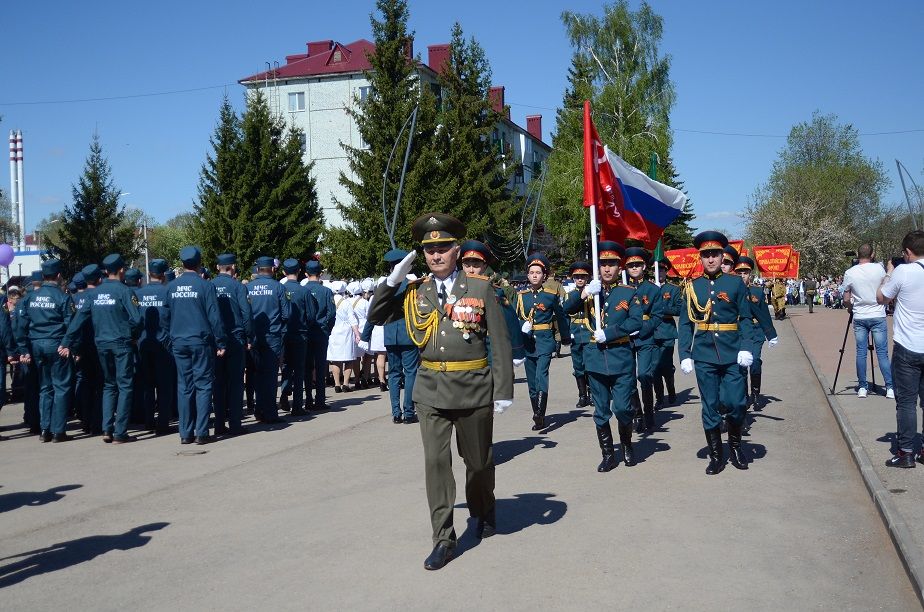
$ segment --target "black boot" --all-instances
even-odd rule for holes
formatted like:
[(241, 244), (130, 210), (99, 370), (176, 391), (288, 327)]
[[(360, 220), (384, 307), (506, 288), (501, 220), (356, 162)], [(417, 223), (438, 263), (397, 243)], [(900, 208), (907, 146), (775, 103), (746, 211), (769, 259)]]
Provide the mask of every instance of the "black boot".
[(655, 401), (654, 408), (656, 411), (661, 410), (664, 406), (664, 390), (662, 378), (660, 374), (655, 374), (653, 381), (653, 386)]
[(747, 462), (744, 455), (741, 450), (741, 443), (742, 429), (741, 424), (737, 423), (730, 418), (728, 421), (728, 438), (730, 450), (730, 459), (733, 466), (740, 470), (748, 470)]
[(624, 425), (620, 423), (618, 426), (618, 431), (621, 445), (623, 450), (625, 465), (629, 467), (636, 465), (632, 443), (632, 428), (631, 424)]
[(751, 403), (754, 411), (760, 411), (762, 407), (760, 403), (760, 389), (762, 380), (762, 373), (752, 373), (751, 374)]
[(586, 376), (577, 376), (575, 379), (577, 384), (579, 397), (575, 407), (580, 408), (585, 407), (590, 405), (590, 398), (588, 392), (588, 381)]
[(649, 433), (653, 432), (655, 428), (655, 423), (653, 403), (653, 395), (651, 387), (643, 387), (642, 394), (644, 430)]
[(722, 440), (719, 428), (715, 427), (716, 428), (704, 430), (707, 442), (710, 461), (706, 469), (706, 475), (714, 475), (720, 473), (724, 468), (724, 457)]
[(664, 375), (664, 380), (668, 395), (668, 401), (669, 405), (674, 405), (676, 402), (676, 395), (674, 377), (674, 372), (670, 372)]
[(531, 396), (530, 398), (533, 414), (534, 425), (531, 427), (532, 431), (537, 431), (541, 428), (539, 424), (540, 420), (539, 417), (538, 398), (538, 394), (535, 396)]
[(598, 472), (608, 472), (615, 468), (617, 464), (611, 428), (608, 422), (605, 425), (596, 427), (597, 435), (602, 455), (602, 460), (597, 469)]
[(638, 391), (636, 389), (630, 399), (630, 406), (633, 411), (633, 419), (636, 424), (636, 433), (642, 434), (644, 430), (642, 407)]
[(541, 430), (545, 428), (545, 419), (547, 406), (548, 396), (547, 392), (538, 392), (537, 395), (538, 421), (534, 417), (534, 425), (533, 430)]

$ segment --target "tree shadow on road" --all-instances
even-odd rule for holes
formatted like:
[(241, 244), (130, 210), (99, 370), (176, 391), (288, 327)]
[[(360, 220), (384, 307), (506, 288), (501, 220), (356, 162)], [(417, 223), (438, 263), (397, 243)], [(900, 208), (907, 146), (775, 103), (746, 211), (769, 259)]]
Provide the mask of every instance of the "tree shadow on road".
[[(567, 513), (568, 503), (551, 498), (557, 497), (552, 493), (522, 493), (510, 498), (496, 499), (497, 535), (510, 535), (535, 525), (548, 525), (558, 521)], [(461, 556), (464, 552), (477, 546), (480, 542), (477, 537), (477, 519), (470, 517), (465, 531), (459, 540), (456, 551), (456, 557)], [(467, 504), (458, 504), (455, 508), (466, 508)]]
[(63, 492), (80, 488), (84, 485), (76, 484), (53, 487), (45, 491), (27, 491), (11, 493), (0, 495), (0, 513), (11, 511), (26, 506), (39, 506), (54, 502), (64, 498)]
[(93, 536), (58, 543), (46, 548), (34, 550), (0, 559), (0, 561), (21, 558), (21, 560), (0, 566), (0, 589), (17, 584), (32, 577), (68, 568), (92, 560), (97, 557), (114, 550), (128, 550), (140, 547), (148, 543), (152, 537), (142, 534), (162, 529), (170, 524), (166, 522), (158, 522), (136, 527), (122, 534)]
[(676, 400), (673, 405), (675, 407), (679, 407), (691, 400), (700, 400), (699, 396), (693, 393), (695, 387), (691, 387), (686, 389), (680, 390), (676, 395)]
[(634, 458), (639, 463), (643, 463), (646, 459), (659, 452), (670, 450), (670, 445), (657, 438), (647, 435), (637, 439), (633, 444)]
[(580, 418), (590, 418), (591, 415), (585, 410), (581, 409), (577, 409), (562, 413), (551, 414), (547, 416), (547, 426), (543, 429), (543, 433), (549, 433), (576, 421)]
[(493, 445), (494, 466), (500, 465), (509, 461), (520, 455), (530, 451), (537, 447), (546, 448), (552, 448), (556, 447), (558, 443), (543, 436), (531, 436), (520, 439), (495, 441)]

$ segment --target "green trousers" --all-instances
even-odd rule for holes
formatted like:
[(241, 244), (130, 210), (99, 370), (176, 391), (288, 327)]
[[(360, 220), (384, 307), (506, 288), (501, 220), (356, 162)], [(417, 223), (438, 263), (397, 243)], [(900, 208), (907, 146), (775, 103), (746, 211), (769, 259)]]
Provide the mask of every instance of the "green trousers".
[(419, 419), (424, 451), (426, 488), (432, 526), (434, 546), (440, 542), (454, 547), (457, 539), (453, 524), (453, 511), (456, 495), (456, 485), (452, 470), (451, 435), (455, 427), (458, 448), (466, 467), (466, 501), (471, 517), (490, 518), (495, 511), (495, 470), (492, 445), (493, 431), (493, 406), (460, 410), (448, 410), (416, 403), (416, 408)]

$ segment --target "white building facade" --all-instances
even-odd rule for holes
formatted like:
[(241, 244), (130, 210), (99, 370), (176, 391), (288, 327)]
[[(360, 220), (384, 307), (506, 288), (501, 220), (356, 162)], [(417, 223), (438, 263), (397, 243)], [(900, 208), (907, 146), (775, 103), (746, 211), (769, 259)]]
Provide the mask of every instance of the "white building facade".
[[(367, 40), (359, 40), (346, 45), (330, 40), (308, 42), (306, 53), (286, 56), (286, 64), (245, 78), (239, 82), (250, 91), (261, 90), (268, 100), (270, 108), (304, 133), (303, 151), (305, 161), (314, 163), (313, 171), (320, 204), (328, 226), (341, 226), (343, 221), (334, 201), (349, 202), (352, 197), (339, 180), (341, 173), (354, 180), (343, 144), (356, 148), (364, 146), (356, 124), (347, 111), (356, 107), (356, 100), (364, 100), (370, 91), (370, 84), (363, 73), (371, 68), (366, 56), (375, 50), (374, 44)], [(504, 104), (504, 87), (492, 87), (490, 94), (492, 106), (504, 116), (494, 128), (493, 137), (499, 151), (504, 150), (516, 168), (510, 183), (510, 189), (524, 196), (527, 184), (539, 171), (552, 149), (542, 141), (541, 115), (527, 116), (527, 129), (522, 128), (509, 119)], [(437, 79), (436, 67), (442, 66), (448, 57), (449, 45), (428, 46), (428, 64), (418, 64), (418, 75), (422, 82), (435, 85)]]

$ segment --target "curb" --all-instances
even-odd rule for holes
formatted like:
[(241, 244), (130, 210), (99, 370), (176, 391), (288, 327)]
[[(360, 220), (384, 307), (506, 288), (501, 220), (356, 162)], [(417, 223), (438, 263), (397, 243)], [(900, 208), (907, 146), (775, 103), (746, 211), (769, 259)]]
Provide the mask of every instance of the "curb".
[(924, 555), (914, 541), (905, 519), (899, 512), (892, 501), (891, 496), (876, 472), (869, 456), (836, 397), (828, 392), (827, 380), (805, 346), (805, 343), (796, 326), (790, 322), (802, 349), (810, 363), (824, 395), (856, 464), (868, 491), (875, 504), (910, 579), (920, 602), (924, 607)]

